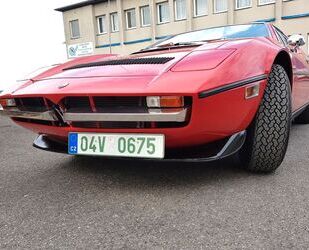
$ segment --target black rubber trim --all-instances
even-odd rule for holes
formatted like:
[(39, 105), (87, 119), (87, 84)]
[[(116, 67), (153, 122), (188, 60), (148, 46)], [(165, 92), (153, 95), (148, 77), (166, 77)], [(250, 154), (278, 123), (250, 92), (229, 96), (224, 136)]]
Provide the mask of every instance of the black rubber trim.
[(34, 140), (33, 145), (36, 148), (47, 151), (51, 152), (60, 153), (66, 153), (68, 152), (67, 145), (62, 143), (51, 140), (49, 137), (43, 134), (41, 135), (40, 135)]
[(308, 103), (304, 105), (292, 113), (292, 120), (293, 120), (298, 117), (298, 116), (302, 114), (302, 113), (309, 105), (309, 103)]
[(234, 89), (240, 87), (250, 84), (255, 82), (260, 81), (267, 79), (268, 75), (266, 74), (262, 74), (264, 75), (261, 75), (253, 77), (239, 81), (228, 84), (221, 87), (216, 88), (211, 90), (203, 91), (199, 93), (199, 98), (204, 98), (212, 96), (220, 93)]

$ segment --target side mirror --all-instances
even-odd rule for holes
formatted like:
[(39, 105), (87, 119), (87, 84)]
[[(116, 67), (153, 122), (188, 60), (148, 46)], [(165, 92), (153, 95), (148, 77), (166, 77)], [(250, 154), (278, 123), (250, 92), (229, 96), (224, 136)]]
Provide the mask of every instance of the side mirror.
[(288, 39), (288, 44), (291, 46), (296, 47), (300, 47), (305, 45), (305, 39), (302, 35), (294, 34), (296, 35), (291, 35)]

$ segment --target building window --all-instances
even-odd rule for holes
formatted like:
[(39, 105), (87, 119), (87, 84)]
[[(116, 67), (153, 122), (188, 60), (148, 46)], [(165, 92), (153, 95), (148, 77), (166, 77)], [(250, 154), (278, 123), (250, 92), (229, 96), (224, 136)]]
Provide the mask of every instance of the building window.
[(115, 13), (111, 13), (110, 15), (111, 23), (111, 31), (113, 32), (117, 32), (119, 31), (119, 27), (118, 14), (116, 11)]
[(200, 16), (207, 15), (208, 4), (208, 0), (194, 0), (194, 16), (196, 17)]
[(259, 5), (262, 5), (275, 3), (275, 0), (259, 0)]
[(151, 24), (150, 15), (150, 10), (149, 6), (144, 6), (140, 8), (141, 18), (141, 24), (143, 27), (148, 26)]
[(80, 20), (73, 20), (71, 21), (70, 22), (70, 28), (71, 34), (71, 38), (79, 38), (80, 36), (79, 21)]
[(129, 9), (131, 10), (127, 10), (125, 11), (126, 21), (126, 27), (127, 29), (131, 29), (136, 28), (136, 14), (135, 9)]
[(175, 10), (175, 20), (182, 20), (186, 19), (186, 0), (174, 0)]
[(104, 15), (101, 16), (99, 16), (98, 15), (97, 20), (98, 34), (103, 34), (107, 32), (106, 27), (106, 16)]
[(252, 6), (252, 0), (236, 0), (236, 9), (240, 9), (247, 8)]
[(228, 0), (214, 0), (214, 13), (218, 13), (225, 12), (228, 10)]
[(158, 21), (159, 24), (164, 23), (165, 23), (169, 22), (170, 16), (169, 10), (169, 6), (168, 2), (163, 2), (158, 4), (157, 5)]

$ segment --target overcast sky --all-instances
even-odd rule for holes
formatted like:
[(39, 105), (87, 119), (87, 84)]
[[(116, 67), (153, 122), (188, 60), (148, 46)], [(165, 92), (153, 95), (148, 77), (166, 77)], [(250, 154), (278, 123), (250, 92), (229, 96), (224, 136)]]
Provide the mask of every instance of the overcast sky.
[(58, 12), (54, 11), (55, 8), (82, 1), (80, 0), (28, 0), (24, 1), (4, 1), (1, 4), (0, 19), (0, 29), (1, 33), (0, 46), (1, 50), (0, 65), (0, 89), (2, 89), (36, 69), (40, 67), (62, 62), (66, 59), (66, 51), (64, 43), (64, 36), (62, 14)]

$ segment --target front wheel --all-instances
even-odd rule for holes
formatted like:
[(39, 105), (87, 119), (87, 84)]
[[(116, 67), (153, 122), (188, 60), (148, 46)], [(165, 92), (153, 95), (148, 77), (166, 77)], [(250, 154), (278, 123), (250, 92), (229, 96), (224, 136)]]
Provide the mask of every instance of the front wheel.
[(255, 118), (252, 123), (248, 128), (246, 141), (240, 153), (240, 158), (243, 166), (250, 171), (259, 172), (271, 172), (277, 169), (281, 164), (285, 156), (289, 139), (291, 122), (291, 90), (289, 78), (283, 67), (279, 65), (273, 65), (272, 70), (269, 76), (268, 81), (263, 98)]

